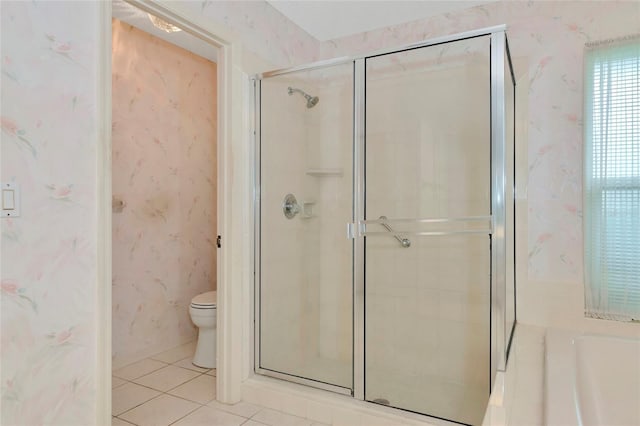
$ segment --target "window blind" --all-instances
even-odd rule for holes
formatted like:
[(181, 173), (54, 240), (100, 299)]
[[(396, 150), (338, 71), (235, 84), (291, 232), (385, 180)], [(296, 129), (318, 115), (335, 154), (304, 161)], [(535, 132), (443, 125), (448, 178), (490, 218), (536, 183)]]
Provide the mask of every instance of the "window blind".
[(584, 174), (585, 300), (586, 315), (590, 317), (630, 321), (640, 319), (640, 38), (635, 37), (614, 43), (604, 43), (587, 48), (585, 66), (585, 155)]

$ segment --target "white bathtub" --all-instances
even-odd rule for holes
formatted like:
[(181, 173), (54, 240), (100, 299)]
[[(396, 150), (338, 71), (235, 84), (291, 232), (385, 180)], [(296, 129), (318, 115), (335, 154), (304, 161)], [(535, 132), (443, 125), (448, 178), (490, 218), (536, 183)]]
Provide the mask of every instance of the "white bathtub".
[(587, 334), (579, 334), (553, 330), (547, 332), (546, 340), (545, 397), (545, 417), (547, 426), (601, 426), (640, 426), (640, 340)]

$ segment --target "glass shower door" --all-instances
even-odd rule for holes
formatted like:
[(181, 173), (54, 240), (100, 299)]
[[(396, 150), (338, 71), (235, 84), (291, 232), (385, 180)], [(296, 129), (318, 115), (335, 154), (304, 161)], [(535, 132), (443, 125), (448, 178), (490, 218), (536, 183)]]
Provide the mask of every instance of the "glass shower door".
[(364, 228), (365, 244), (365, 400), (467, 424), (481, 424), (490, 392), (490, 317), (491, 219), (490, 38), (486, 36), (366, 58), (365, 205)]
[(353, 241), (346, 238), (345, 223), (353, 220), (352, 200), (353, 138), (353, 63), (264, 77), (259, 85), (260, 116), (258, 160), (259, 190), (258, 264), (256, 273), (259, 279), (256, 298), (258, 305), (258, 317), (256, 369), (261, 373), (349, 394), (353, 388), (352, 279)]

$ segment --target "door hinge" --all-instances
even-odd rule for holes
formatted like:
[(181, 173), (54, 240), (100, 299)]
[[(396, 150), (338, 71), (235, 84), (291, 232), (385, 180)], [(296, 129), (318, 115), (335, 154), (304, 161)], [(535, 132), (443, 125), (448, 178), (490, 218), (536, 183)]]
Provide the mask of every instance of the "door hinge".
[(221, 248), (221, 237), (222, 236), (218, 235), (216, 241), (217, 248)]

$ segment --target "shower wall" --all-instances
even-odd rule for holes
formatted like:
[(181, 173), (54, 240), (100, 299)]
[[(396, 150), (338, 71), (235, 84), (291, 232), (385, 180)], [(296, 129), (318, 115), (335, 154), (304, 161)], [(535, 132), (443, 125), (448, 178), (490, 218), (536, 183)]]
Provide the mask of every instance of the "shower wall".
[(351, 243), (346, 238), (345, 224), (351, 220), (352, 210), (352, 118), (351, 109), (353, 89), (351, 83), (351, 74), (341, 71), (334, 75), (324, 76), (316, 91), (321, 101), (313, 108), (313, 113), (309, 115), (307, 169), (305, 178), (313, 192), (316, 201), (314, 214), (316, 220), (310, 224), (312, 233), (318, 236), (317, 262), (319, 274), (318, 335), (318, 354), (321, 359), (351, 360), (352, 333), (351, 328), (343, 325), (351, 324), (352, 296), (352, 263)]
[[(274, 319), (273, 326), (263, 330), (263, 339), (281, 345), (285, 342), (277, 358), (286, 366), (297, 362), (295, 348), (308, 348), (303, 343), (304, 336), (309, 334), (308, 329), (313, 313), (304, 310), (306, 304), (300, 302), (307, 297), (305, 271), (311, 270), (313, 275), (317, 277), (317, 269), (307, 262), (308, 252), (316, 248), (305, 240), (305, 222), (298, 220), (287, 220), (283, 215), (281, 207), (282, 200), (287, 193), (295, 193), (301, 203), (306, 197), (304, 175), (307, 144), (303, 142), (306, 138), (305, 115), (312, 113), (304, 107), (304, 101), (297, 95), (287, 97), (287, 87), (296, 83), (289, 81), (278, 81), (273, 84), (262, 88), (261, 99), (269, 99), (269, 107), (265, 112), (265, 116), (273, 111), (282, 111), (282, 114), (273, 114), (273, 119), (263, 119), (261, 132), (266, 135), (273, 135), (274, 143), (281, 145), (282, 149), (261, 149), (262, 162), (281, 166), (272, 168), (264, 167), (261, 171), (263, 178), (273, 186), (263, 186), (262, 191), (262, 221), (272, 224), (269, 234), (264, 234), (261, 241), (262, 247), (269, 247), (268, 256), (262, 261), (263, 275), (267, 280), (273, 278), (272, 296), (288, 307), (286, 311), (277, 310), (278, 304), (273, 303), (265, 305), (265, 314)], [(298, 330), (290, 330), (288, 324), (300, 325)], [(289, 285), (288, 280), (303, 284), (298, 286)], [(270, 308), (274, 308), (273, 312), (266, 312)], [(290, 179), (294, 175), (298, 179)]]
[[(263, 368), (302, 376), (347, 387), (351, 385), (351, 291), (351, 243), (346, 237), (346, 224), (351, 221), (352, 207), (352, 79), (350, 66), (339, 70), (314, 72), (276, 77), (263, 81), (261, 89), (262, 114), (261, 143), (261, 253), (261, 340), (260, 363)], [(303, 210), (293, 219), (284, 218), (282, 207), (283, 197), (289, 193), (294, 194)], [(298, 94), (287, 95), (289, 85), (319, 97), (318, 105), (307, 109), (305, 99)]]
[(193, 296), (216, 288), (216, 105), (216, 64), (119, 21), (113, 20), (113, 197), (125, 203), (122, 211), (113, 210), (113, 359), (114, 368), (193, 339), (197, 330), (190, 321), (188, 307)]

